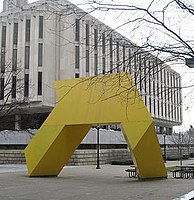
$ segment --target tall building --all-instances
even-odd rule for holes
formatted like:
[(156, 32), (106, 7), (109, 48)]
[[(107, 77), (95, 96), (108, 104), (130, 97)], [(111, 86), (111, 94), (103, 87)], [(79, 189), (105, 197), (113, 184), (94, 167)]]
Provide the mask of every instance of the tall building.
[[(166, 65), (163, 61), (149, 53), (142, 52), (129, 40), (100, 21), (69, 2), (65, 0), (55, 0), (57, 1), (43, 0), (29, 4), (24, 0), (4, 0), (4, 9), (0, 16), (0, 47), (1, 51), (0, 64), (0, 104), (3, 105), (12, 102), (20, 102), (19, 106), (13, 111), (9, 117), (8, 123), (1, 119), (0, 129), (13, 129), (38, 128), (55, 105), (56, 99), (53, 84), (55, 80), (61, 80), (124, 71), (131, 73), (134, 80), (138, 87), (143, 99), (154, 119), (157, 130), (160, 133), (164, 132), (168, 133), (172, 132), (173, 126), (182, 124), (181, 85), (181, 78), (179, 74)], [(11, 93), (8, 99), (6, 95), (11, 88)], [(11, 86), (6, 86), (9, 79)], [(117, 127), (112, 126), (112, 128), (117, 129)]]
[(17, 8), (20, 8), (25, 5), (29, 3), (28, 2), (27, 0), (4, 0), (3, 5), (3, 10), (4, 12), (7, 11)]

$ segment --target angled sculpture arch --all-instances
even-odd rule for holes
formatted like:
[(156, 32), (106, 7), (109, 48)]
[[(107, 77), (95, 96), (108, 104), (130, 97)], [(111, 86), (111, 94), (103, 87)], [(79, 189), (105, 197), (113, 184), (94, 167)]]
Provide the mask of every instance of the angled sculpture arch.
[(25, 150), (26, 159), (29, 176), (45, 176), (58, 175), (76, 149), (92, 126), (92, 124), (109, 124), (120, 123), (125, 137), (133, 156), (133, 159), (138, 171), (140, 178), (150, 178), (167, 177), (166, 169), (163, 160), (153, 121), (143, 102), (135, 85), (128, 73), (119, 73), (115, 74), (112, 74), (80, 79), (76, 79), (61, 81), (57, 81), (55, 84), (57, 96), (59, 101), (49, 116), (34, 137)]

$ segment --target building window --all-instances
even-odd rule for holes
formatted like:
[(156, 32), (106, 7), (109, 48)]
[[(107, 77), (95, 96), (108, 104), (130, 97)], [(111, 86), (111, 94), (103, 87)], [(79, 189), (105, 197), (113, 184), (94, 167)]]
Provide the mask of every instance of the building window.
[(17, 71), (17, 49), (13, 49), (12, 62), (12, 69), (13, 71)]
[(179, 85), (178, 83), (179, 87), (178, 85), (179, 89), (179, 120), (182, 121), (182, 108), (181, 104), (182, 106), (181, 98), (182, 100), (181, 86), (181, 77), (179, 77)]
[[(133, 55), (134, 65), (134, 77), (135, 85), (137, 85), (137, 74), (138, 76), (137, 69), (137, 59), (136, 61), (137, 57), (136, 53), (135, 51)], [(150, 77), (151, 75), (151, 69), (150, 71)], [(151, 67), (150, 65), (149, 67)]]
[[(140, 92), (143, 92), (142, 91), (142, 72), (141, 63), (142, 61), (141, 54), (139, 54), (139, 63), (138, 61), (139, 69), (139, 84)], [(124, 60), (123, 61), (124, 63)], [(141, 94), (142, 94), (143, 93), (141, 93)]]
[(125, 71), (126, 63), (126, 59), (125, 50), (125, 46), (123, 44), (123, 71)]
[(29, 74), (25, 74), (24, 81), (24, 97), (29, 97)]
[(110, 73), (114, 72), (113, 71), (113, 60), (110, 60)]
[(175, 89), (176, 87), (176, 78), (174, 74), (173, 78), (174, 88), (174, 96), (173, 94), (174, 98), (174, 115), (175, 121), (177, 119), (176, 108), (177, 105), (176, 96), (177, 89)]
[(167, 89), (166, 80), (167, 82), (166, 77), (166, 72), (164, 69), (164, 81), (165, 85), (163, 89), (164, 95), (164, 103), (165, 101), (164, 106), (165, 110), (164, 108), (165, 114), (166, 119), (167, 117)]
[[(146, 99), (147, 93), (147, 76), (146, 63), (146, 57), (144, 57), (144, 67), (143, 65), (144, 69), (144, 85), (145, 99), (146, 101), (147, 102), (147, 97)], [(148, 104), (146, 103), (146, 105)]]
[(173, 75), (171, 72), (170, 77), (170, 84), (171, 90), (170, 88), (171, 94), (171, 98), (170, 96), (171, 102), (171, 116), (173, 120), (174, 117), (174, 110), (173, 105), (174, 107), (174, 103), (173, 99), (174, 101), (173, 94)]
[(96, 29), (94, 29), (94, 49), (97, 50), (98, 48), (98, 30)]
[(94, 74), (97, 75), (98, 73), (98, 54), (93, 55), (95, 56), (94, 59), (94, 68), (95, 66), (94, 70)]
[(13, 76), (12, 79), (12, 98), (14, 98), (15, 100), (16, 96), (16, 76)]
[(1, 73), (4, 73), (5, 71), (5, 63), (6, 49), (5, 50), (6, 46), (6, 26), (2, 26), (2, 31), (1, 44), (1, 48), (2, 46), (1, 51)]
[(86, 27), (86, 46), (89, 46), (89, 24), (87, 22)]
[(153, 105), (154, 111), (153, 112), (155, 116), (156, 114), (156, 101), (154, 97), (153, 101)]
[(80, 50), (79, 46), (75, 46), (75, 68), (78, 69), (80, 68)]
[(147, 107), (147, 96), (145, 96), (145, 104)]
[(105, 44), (106, 46), (105, 41), (105, 33), (102, 33), (102, 56), (103, 54), (102, 60), (102, 64), (103, 70), (102, 68), (102, 73), (105, 74), (106, 68), (106, 63), (105, 56), (106, 52), (106, 48)]
[(4, 98), (4, 86), (5, 88), (4, 82), (4, 78), (1, 78), (0, 85), (1, 83), (0, 88), (0, 100), (3, 100)]
[(43, 37), (43, 16), (39, 16), (39, 39), (42, 39)]
[(79, 41), (80, 39), (80, 20), (78, 19), (76, 19), (75, 26), (75, 41)]
[(29, 69), (30, 61), (30, 46), (26, 46), (25, 49), (25, 69)]
[(13, 37), (13, 44), (16, 45), (17, 45), (18, 41), (18, 23), (14, 23)]
[(163, 117), (164, 116), (163, 107), (163, 72), (162, 67), (161, 65), (160, 72), (160, 88), (161, 102), (160, 101), (161, 109), (161, 116)]
[(79, 78), (79, 73), (75, 73), (75, 78)]
[(5, 49), (6, 45), (6, 26), (3, 26), (2, 29), (2, 36), (1, 40), (2, 38), (1, 43), (1, 47), (4, 47)]
[(164, 114), (164, 109), (163, 104), (163, 100), (161, 100), (161, 115), (163, 118)]
[(177, 76), (176, 84), (178, 89), (177, 90), (177, 118), (179, 122), (180, 118), (180, 111), (179, 109), (181, 105), (180, 99), (181, 101), (180, 97), (181, 93), (179, 92), (181, 92), (179, 82), (180, 84), (179, 79)]
[[(130, 75), (132, 74), (131, 65), (131, 49), (129, 47), (128, 54), (128, 68)], [(145, 62), (146, 62), (146, 61), (145, 60)], [(145, 66), (146, 66), (146, 65), (145, 64)]]
[(5, 57), (6, 55), (5, 50), (2, 49), (1, 52), (1, 73), (4, 73), (5, 71)]
[(151, 114), (152, 112), (152, 100), (150, 96), (149, 98), (149, 110)]
[(106, 50), (105, 47), (105, 33), (102, 33), (102, 53), (104, 56), (106, 52), (104, 51)]
[(149, 75), (149, 95), (151, 96), (152, 95), (152, 91), (151, 84), (152, 84), (151, 79), (151, 71), (150, 60), (149, 63), (149, 73), (148, 71)]
[(86, 72), (89, 72), (89, 50), (86, 50)]
[(155, 79), (153, 79), (153, 96), (155, 99), (156, 94), (155, 81)]
[(42, 95), (42, 72), (38, 72), (38, 95)]
[(106, 72), (106, 61), (104, 56), (102, 59), (103, 70), (103, 74), (107, 73)]
[(39, 43), (38, 48), (38, 65), (40, 68), (43, 64), (43, 44), (41, 43)]
[(25, 39), (26, 42), (30, 42), (30, 34), (31, 20), (30, 19), (26, 19), (26, 26)]
[(157, 107), (158, 105), (158, 116), (160, 116), (160, 105), (159, 107), (160, 104), (160, 100), (159, 102), (160, 96), (160, 88), (159, 84), (160, 80), (159, 77), (160, 79), (159, 73), (160, 75), (159, 71), (159, 67), (156, 59), (156, 72), (157, 78), (156, 83), (157, 87), (156, 85), (157, 92), (157, 96), (158, 102)]
[(119, 50), (120, 52), (119, 47), (119, 42), (117, 42), (116, 45), (116, 51), (117, 65), (117, 72), (119, 72), (120, 63), (118, 62), (120, 61), (119, 57), (120, 59)]
[(110, 39), (109, 43), (110, 41), (110, 48), (109, 46), (110, 52), (110, 73), (112, 73), (113, 67), (113, 44), (112, 37), (111, 35)]
[[(160, 95), (159, 87), (159, 83), (157, 81), (157, 92), (158, 104), (157, 103), (158, 109), (158, 116), (160, 116), (160, 106), (159, 108), (160, 103), (159, 99)], [(158, 80), (159, 82), (159, 79)]]
[(163, 81), (163, 70), (161, 65), (160, 74), (160, 82), (162, 85)]
[(167, 110), (168, 114), (168, 117), (170, 117), (170, 113), (171, 115), (170, 110), (170, 89), (169, 85), (170, 83), (170, 79), (169, 72), (167, 72), (167, 91), (166, 89), (167, 94), (168, 106)]

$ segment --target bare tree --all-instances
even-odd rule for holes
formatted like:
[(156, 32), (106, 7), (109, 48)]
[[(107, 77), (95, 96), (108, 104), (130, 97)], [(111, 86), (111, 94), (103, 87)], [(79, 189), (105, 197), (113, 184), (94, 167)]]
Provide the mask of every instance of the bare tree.
[(173, 133), (169, 138), (174, 145), (177, 146), (177, 147), (179, 158), (180, 159), (184, 158), (184, 156), (190, 156), (192, 152), (191, 151), (191, 147), (193, 146), (194, 142), (194, 135), (192, 125), (189, 130), (184, 132)]
[(126, 4), (120, 3), (120, 1), (113, 2), (109, 1), (89, 1), (92, 9), (97, 10), (109, 12), (110, 11), (116, 11), (121, 15), (128, 16), (127, 20), (121, 17), (122, 19), (120, 25), (115, 28), (120, 28), (124, 27), (130, 30), (126, 32), (131, 34), (129, 35), (136, 34), (141, 40), (141, 47), (146, 51), (151, 52), (164, 53), (169, 56), (175, 60), (179, 59), (184, 61), (185, 58), (193, 58), (194, 56), (193, 44), (192, 31), (191, 24), (194, 19), (194, 9), (192, 1), (186, 0), (167, 0), (163, 1), (155, 0), (146, 1), (146, 3), (140, 3), (135, 1), (126, 1)]
[[(183, 62), (186, 56), (192, 57), (192, 54), (190, 41), (185, 40), (175, 31), (166, 25), (166, 14), (173, 5), (178, 12), (178, 4), (165, 1), (162, 5), (162, 10), (160, 6), (158, 11), (157, 5), (159, 1), (155, 0), (148, 5), (145, 5), (145, 8), (134, 4), (134, 1), (127, 1), (127, 4), (115, 3), (112, 0), (111, 3), (105, 3), (108, 1), (86, 1), (82, 4), (77, 4), (83, 8), (89, 5), (88, 13), (86, 13), (76, 8), (72, 5), (63, 5), (57, 2), (52, 3), (59, 6), (63, 9), (55, 10), (54, 14), (60, 17), (60, 22), (65, 21), (73, 14), (76, 14), (78, 19), (81, 21), (88, 14), (95, 14), (96, 10), (108, 15), (109, 12), (116, 12), (118, 22), (121, 15), (128, 16), (125, 21), (123, 17), (120, 23), (112, 29), (108, 27), (102, 30), (98, 35), (93, 43), (89, 43), (87, 47), (90, 54), (96, 55), (100, 58), (102, 71), (95, 70), (95, 75), (105, 74), (104, 75), (90, 80), (94, 84), (99, 81), (107, 81), (106, 74), (123, 71), (132, 75), (133, 79), (139, 90), (143, 98), (147, 96), (151, 99), (152, 97), (156, 100), (161, 97), (163, 104), (167, 100), (175, 103), (174, 96), (177, 96), (181, 89), (180, 84), (167, 84), (162, 79), (163, 73), (168, 66), (169, 63), (176, 62), (177, 64), (177, 59)], [(57, 34), (61, 41), (63, 41), (65, 46), (71, 43), (76, 46), (76, 41), (68, 40), (62, 36), (63, 31), (76, 26), (76, 22), (67, 24), (57, 32), (53, 32), (53, 34)], [(134, 43), (130, 40), (122, 36), (118, 33), (114, 39), (111, 37), (115, 30), (120, 31), (121, 28), (125, 29), (124, 35), (130, 34), (142, 38), (141, 43)], [(109, 67), (108, 70), (104, 64), (106, 57), (110, 57), (110, 62), (114, 54), (116, 58), (113, 62), (108, 63)], [(90, 32), (84, 39), (91, 37), (91, 38), (95, 38), (95, 32)], [(163, 44), (161, 38), (161, 34), (165, 35), (165, 39)], [(54, 11), (47, 6), (46, 10), (52, 13)], [(79, 60), (86, 59), (87, 55), (85, 54)], [(172, 108), (170, 113), (165, 113), (169, 115), (177, 108)], [(79, 40), (80, 44), (85, 43), (85, 40)], [(112, 81), (112, 87), (114, 87), (114, 81)], [(131, 92), (133, 87), (127, 90)], [(180, 105), (183, 102), (175, 102)], [(99, 50), (101, 54), (96, 54)], [(126, 49), (130, 49), (129, 53)], [(119, 79), (123, 79), (121, 75)], [(151, 85), (154, 87), (147, 87)], [(144, 34), (143, 37), (140, 33)]]
[(0, 83), (0, 121), (4, 121), (2, 122), (6, 123), (6, 121), (10, 123), (12, 121), (13, 125), (17, 120), (18, 119), (13, 119), (10, 117), (9, 119), (9, 116), (19, 112), (23, 106), (24, 106), (28, 105), (28, 101), (29, 100), (24, 97), (24, 79), (23, 74), (21, 69), (14, 69), (12, 68), (12, 64), (11, 62), (6, 64), (5, 69), (2, 74), (1, 72)]
[[(114, 29), (117, 30), (120, 28), (131, 27), (130, 31), (126, 31), (125, 35), (129, 34), (142, 38), (141, 43), (135, 44), (128, 39), (115, 32), (110, 27), (106, 26), (106, 30), (101, 31), (100, 33), (96, 32), (97, 38), (96, 36), (95, 42), (86, 44), (87, 47), (87, 51), (79, 57), (79, 61), (86, 60), (86, 70), (88, 74), (89, 65), (86, 58), (88, 52), (94, 56), (94, 62), (96, 57), (101, 60), (99, 64), (96, 61), (96, 66), (99, 65), (101, 69), (100, 70), (94, 69), (94, 75), (104, 75), (89, 79), (91, 84), (101, 81), (107, 81), (107, 77), (106, 74), (123, 71), (132, 75), (135, 83), (132, 87), (127, 89), (129, 92), (133, 91), (133, 87), (137, 85), (140, 92), (143, 97), (149, 96), (149, 98), (153, 97), (157, 102), (160, 96), (162, 105), (167, 99), (173, 103), (174, 99), (173, 96), (177, 95), (181, 89), (180, 84), (176, 87), (173, 85), (166, 85), (164, 80), (159, 79), (158, 74), (163, 73), (164, 69), (168, 68), (167, 64), (178, 59), (182, 61), (184, 60), (186, 56), (191, 57), (193, 56), (192, 45), (192, 40), (186, 40), (172, 28), (168, 26), (166, 22), (169, 16), (168, 11), (173, 7), (176, 11), (183, 10), (182, 5), (176, 1), (164, 1), (161, 8), (156, 5), (160, 2), (158, 0), (154, 0), (144, 7), (136, 5), (131, 1), (127, 2), (127, 4), (115, 3), (107, 3), (104, 1), (85, 1), (84, 6), (89, 5), (90, 9), (89, 14), (93, 13), (98, 10), (107, 13), (110, 11), (118, 11), (118, 15), (126, 15), (130, 16)], [(49, 30), (57, 36), (61, 43), (55, 45), (74, 45), (75, 47), (77, 41), (64, 37), (65, 31), (76, 26), (76, 22), (68, 20), (72, 15), (76, 15), (78, 20), (82, 20), (88, 13), (69, 3), (61, 3), (64, 1), (50, 1), (49, 4), (43, 4), (29, 8), (32, 13), (34, 10), (47, 13), (47, 20), (55, 20), (60, 24), (65, 24), (56, 30)], [(84, 40), (89, 37), (95, 38), (95, 32), (91, 32), (79, 41), (80, 46), (83, 45)], [(160, 34), (164, 34), (166, 43), (160, 42), (162, 41), (158, 39)], [(111, 61), (105, 65), (110, 67), (108, 68), (104, 65), (106, 56)], [(140, 37), (137, 31), (144, 33), (144, 37)], [(109, 37), (113, 34), (117, 36), (113, 38)], [(115, 83), (112, 79), (112, 87), (114, 87)], [(148, 83), (154, 87), (148, 87)], [(170, 110), (171, 113), (175, 108), (175, 107)], [(181, 104), (181, 102), (176, 102), (177, 104)], [(145, 32), (141, 32), (143, 28)], [(113, 54), (115, 58), (113, 62)], [(120, 75), (120, 80), (123, 78)], [(24, 11), (22, 7), (21, 12)], [(125, 51), (126, 49), (131, 51)], [(74, 65), (77, 61), (76, 59)]]

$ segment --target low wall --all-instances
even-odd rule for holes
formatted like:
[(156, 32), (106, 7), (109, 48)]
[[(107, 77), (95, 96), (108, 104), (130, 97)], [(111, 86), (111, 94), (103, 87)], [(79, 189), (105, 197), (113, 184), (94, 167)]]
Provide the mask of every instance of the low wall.
[(25, 162), (24, 150), (0, 150), (0, 164), (24, 164)]
[[(168, 160), (175, 159), (179, 159), (179, 158), (181, 154), (183, 158), (186, 158), (190, 156), (191, 157), (193, 157), (194, 153), (194, 147), (189, 147), (189, 148), (186, 146), (181, 147), (181, 151), (177, 146), (175, 147), (171, 147), (173, 146), (169, 147), (167, 145), (166, 150), (166, 156), (167, 160), (170, 159)], [(164, 149), (162, 146), (161, 150), (162, 148), (163, 156), (164, 154)]]
[[(95, 165), (96, 163), (96, 150), (90, 149), (92, 150), (76, 150), (75, 152), (70, 159), (68, 163), (68, 165), (74, 166), (77, 165)], [(104, 149), (100, 150), (100, 164), (110, 164), (112, 161), (117, 160), (131, 160), (131, 156), (127, 149)], [(0, 150), (0, 164), (24, 164), (25, 162), (24, 150)]]
[[(100, 164), (111, 164), (111, 162), (116, 160), (120, 161), (125, 160), (132, 160), (130, 152), (126, 149), (101, 149), (100, 152)], [(95, 165), (96, 163), (96, 150), (92, 150), (76, 150), (74, 154), (70, 159), (68, 163), (68, 165)]]
[[(109, 164), (113, 161), (119, 161), (132, 160), (130, 152), (126, 149), (101, 149), (100, 152), (100, 164)], [(81, 150), (76, 150), (75, 152), (70, 159), (68, 163), (68, 165), (74, 166), (77, 165), (95, 165), (96, 163), (96, 150), (94, 149), (79, 149)], [(25, 162), (24, 150), (15, 149), (15, 150), (0, 149), (0, 164), (24, 164)], [(167, 159), (178, 159), (179, 157), (179, 152), (177, 147), (166, 147), (166, 153)], [(190, 147), (188, 150), (188, 147), (182, 147), (182, 153), (183, 157), (187, 157), (189, 155), (194, 155), (194, 147)], [(162, 147), (162, 151), (164, 150)]]

